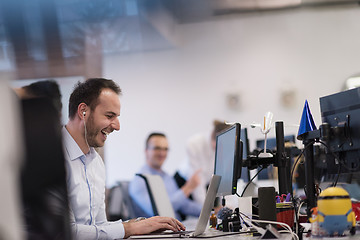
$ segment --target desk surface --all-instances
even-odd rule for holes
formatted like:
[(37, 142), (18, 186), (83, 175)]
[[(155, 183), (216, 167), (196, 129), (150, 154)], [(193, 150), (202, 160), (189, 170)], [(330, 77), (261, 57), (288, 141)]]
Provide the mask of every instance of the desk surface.
[[(358, 228), (357, 231), (356, 235), (352, 236), (334, 237), (325, 237), (321, 238), (319, 237), (308, 237), (304, 236), (303, 239), (306, 240), (312, 240), (310, 239), (319, 240), (343, 240), (352, 239), (350, 240), (356, 239), (360, 239), (360, 231)], [(249, 240), (252, 239), (258, 239), (261, 237), (257, 236), (253, 236), (250, 234), (235, 234), (237, 235), (232, 235), (215, 237), (214, 239), (226, 239), (230, 238), (235, 239), (241, 239), (245, 240), (245, 239)], [(197, 220), (197, 218), (192, 218), (194, 219), (190, 219), (183, 222), (187, 229), (188, 230), (194, 230), (196, 226)], [(291, 235), (289, 234), (282, 234), (282, 238), (280, 239), (292, 239)], [(211, 231), (211, 229), (207, 229), (206, 231)], [(170, 239), (172, 238), (167, 238)]]
[[(253, 236), (253, 234), (245, 233), (237, 233), (229, 235), (215, 236), (207, 237), (206, 233), (213, 233), (214, 231), (218, 231), (218, 230), (207, 228), (205, 232), (205, 235), (205, 236), (199, 236), (196, 238), (203, 238), (209, 239), (207, 238), (215, 239), (230, 239), (228, 238), (235, 239), (240, 239), (245, 240), (258, 239), (261, 237), (259, 236)], [(190, 219), (183, 222), (186, 227), (186, 230), (195, 230), (195, 229), (197, 222), (197, 218), (193, 218), (195, 219)], [(156, 239), (182, 239), (184, 238), (176, 237), (170, 237), (163, 236), (155, 238)], [(287, 240), (291, 240), (291, 235), (289, 234), (282, 234), (282, 238), (281, 239)], [(133, 236), (135, 237), (131, 237), (129, 238), (139, 239), (139, 236)], [(154, 238), (154, 237), (148, 236), (147, 238), (150, 239), (154, 239)], [(146, 237), (141, 237), (141, 239), (145, 239)]]
[[(155, 236), (133, 236), (129, 238), (136, 239), (181, 239), (188, 238), (207, 239), (234, 239), (247, 240), (258, 239), (261, 237), (259, 236), (254, 236), (251, 234), (238, 234), (224, 235), (212, 236), (206, 235), (206, 233), (210, 233), (210, 235), (212, 231), (218, 231), (216, 230), (208, 229), (205, 231), (205, 235), (202, 236), (202, 235), (195, 237), (185, 237), (187, 236), (181, 237), (169, 237), (165, 236), (165, 235), (160, 237), (158, 234), (155, 238)], [(292, 239), (290, 234), (284, 234), (280, 235), (282, 236), (281, 240), (290, 240)]]
[[(353, 240), (356, 239), (360, 239), (360, 230), (357, 230), (357, 234), (353, 236), (333, 237), (307, 237), (304, 235), (303, 239), (306, 240), (313, 240), (311, 239), (318, 240), (345, 240), (349, 239)], [(215, 239), (227, 239), (231, 238), (232, 239), (249, 240), (256, 239), (260, 239), (260, 236), (254, 236), (251, 234), (236, 234), (232, 235), (229, 235), (212, 237), (209, 238)], [(197, 220), (195, 217), (194, 219), (190, 219), (183, 222), (187, 229), (188, 230), (195, 230)], [(292, 236), (289, 234), (281, 234), (282, 238), (280, 239), (287, 240), (291, 240)], [(182, 238), (170, 237), (162, 236), (161, 239), (184, 239)], [(205, 232), (205, 233), (214, 231), (218, 231), (216, 230), (207, 228)], [(199, 236), (198, 238), (208, 238), (210, 237), (203, 237)], [(129, 238), (136, 238), (140, 239), (136, 236), (132, 237)], [(149, 237), (148, 239), (155, 239), (150, 237)], [(140, 238), (145, 240), (145, 237)]]

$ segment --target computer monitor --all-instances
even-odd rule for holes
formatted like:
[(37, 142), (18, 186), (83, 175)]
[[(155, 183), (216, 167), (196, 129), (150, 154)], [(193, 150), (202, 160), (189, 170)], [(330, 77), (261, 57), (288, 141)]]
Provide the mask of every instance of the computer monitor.
[(320, 98), (321, 115), (323, 124), (321, 127), (322, 131), (321, 135), (321, 139), (325, 141), (329, 149), (327, 156), (327, 169), (328, 173), (337, 173), (339, 169), (339, 165), (331, 152), (333, 152), (342, 163), (341, 166), (341, 172), (343, 173), (360, 172), (360, 88), (353, 89), (326, 96)]
[(218, 189), (217, 196), (223, 196), (235, 194), (237, 189), (237, 180), (241, 177), (242, 161), (241, 143), (240, 139), (241, 125), (238, 123), (233, 124), (233, 125), (221, 132), (216, 135), (216, 142), (215, 161), (214, 174), (221, 176), (220, 185)]
[[(241, 132), (240, 136), (242, 143), (242, 159), (245, 160), (246, 160), (250, 151), (249, 141), (247, 132), (247, 128), (241, 128)], [(250, 179), (250, 174), (248, 168), (242, 168), (241, 173), (241, 178), (244, 182), (248, 182)]]

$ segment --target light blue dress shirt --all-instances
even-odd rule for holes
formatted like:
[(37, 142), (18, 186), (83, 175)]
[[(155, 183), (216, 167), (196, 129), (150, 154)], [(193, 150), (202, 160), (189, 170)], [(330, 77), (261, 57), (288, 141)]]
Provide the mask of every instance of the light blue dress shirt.
[(110, 239), (123, 238), (125, 233), (123, 225), (121, 220), (113, 222), (108, 222), (106, 218), (105, 207), (105, 167), (102, 159), (98, 153), (91, 147), (89, 153), (85, 155), (81, 150), (75, 141), (64, 126), (62, 131), (64, 144), (64, 151), (66, 160), (67, 176), (67, 184), (70, 207), (70, 221), (74, 236), (74, 239), (80, 240), (103, 239)]
[[(148, 165), (144, 165), (138, 173), (145, 174), (150, 174), (157, 175), (161, 176), (163, 180), (177, 219), (181, 219), (180, 218), (179, 212), (185, 215), (196, 216), (197, 218), (200, 214), (202, 206), (198, 203), (193, 201), (186, 197), (183, 191), (178, 187), (174, 178), (168, 174), (161, 170), (159, 171), (152, 168)], [(144, 179), (138, 176), (134, 176), (136, 177), (131, 181), (129, 188), (129, 193), (131, 197), (135, 202), (147, 215), (146, 218), (154, 215), (151, 204), (151, 202), (146, 186)]]

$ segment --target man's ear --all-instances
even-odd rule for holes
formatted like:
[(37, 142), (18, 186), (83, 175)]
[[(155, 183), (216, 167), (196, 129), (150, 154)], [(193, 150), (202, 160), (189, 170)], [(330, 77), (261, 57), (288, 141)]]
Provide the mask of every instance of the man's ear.
[(86, 112), (88, 109), (87, 105), (84, 103), (80, 103), (78, 107), (78, 111), (77, 111), (80, 118), (80, 119), (84, 119), (86, 115)]

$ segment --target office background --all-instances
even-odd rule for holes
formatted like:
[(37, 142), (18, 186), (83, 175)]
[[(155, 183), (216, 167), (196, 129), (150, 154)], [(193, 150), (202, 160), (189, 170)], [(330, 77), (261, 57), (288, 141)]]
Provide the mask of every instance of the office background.
[[(147, 135), (153, 131), (161, 131), (167, 134), (170, 145), (169, 156), (164, 168), (171, 173), (177, 169), (185, 157), (185, 143), (190, 136), (197, 133), (210, 133), (213, 119), (226, 120), (230, 122), (239, 122), (245, 127), (249, 127), (250, 149), (255, 148), (255, 140), (263, 137), (259, 129), (250, 129), (249, 125), (254, 122), (261, 123), (266, 112), (271, 111), (274, 115), (273, 121), (283, 120), (285, 124), (285, 135), (296, 134), (305, 100), (307, 98), (317, 126), (321, 123), (319, 101), (319, 97), (327, 95), (343, 90), (346, 79), (359, 73), (360, 53), (360, 6), (351, 4), (347, 4), (266, 11), (256, 11), (219, 15), (193, 21), (178, 22), (165, 12), (160, 12), (154, 23), (149, 28), (128, 28), (124, 37), (130, 51), (105, 52), (102, 58), (102, 77), (114, 79), (123, 90), (121, 114), (120, 118), (121, 130), (109, 136), (104, 148), (104, 156), (107, 168), (107, 186), (111, 186), (119, 180), (130, 179), (144, 162), (144, 146)], [(86, 78), (81, 76), (55, 77), (60, 84), (63, 96), (68, 96), (75, 82)], [(136, 34), (137, 30), (147, 31), (157, 25), (155, 33)], [(64, 97), (63, 122), (66, 123), (67, 113), (67, 103)], [(28, 83), (23, 80), (14, 82), (14, 86)], [(274, 129), (269, 135), (274, 136)], [(137, 24), (129, 23), (133, 27)]]

